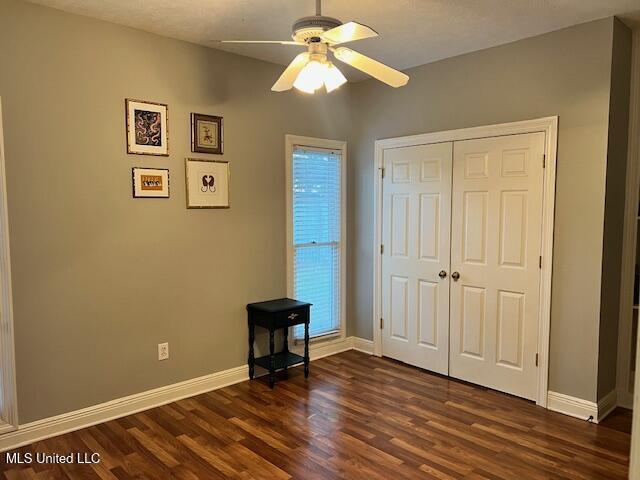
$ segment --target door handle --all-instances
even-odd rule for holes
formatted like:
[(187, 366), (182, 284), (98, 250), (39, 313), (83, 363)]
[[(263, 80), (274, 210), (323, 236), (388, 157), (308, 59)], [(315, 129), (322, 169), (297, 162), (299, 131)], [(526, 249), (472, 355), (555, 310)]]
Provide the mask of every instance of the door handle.
[(459, 272), (456, 271), (451, 274), (451, 278), (455, 281), (459, 281), (457, 280), (461, 277), (460, 276)]
[(446, 278), (447, 274), (447, 272), (443, 270), (441, 270), (438, 275), (441, 279), (442, 279)]

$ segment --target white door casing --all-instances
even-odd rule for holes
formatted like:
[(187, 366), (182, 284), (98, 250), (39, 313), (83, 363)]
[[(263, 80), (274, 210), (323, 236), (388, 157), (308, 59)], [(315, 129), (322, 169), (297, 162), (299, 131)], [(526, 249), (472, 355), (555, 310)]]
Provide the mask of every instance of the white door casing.
[(536, 363), (539, 311), (540, 265), (542, 222), (544, 133), (527, 134), (462, 141), (454, 143), (451, 251), (450, 376), (530, 399), (535, 401), (537, 390), (537, 371)]
[[(536, 405), (548, 408), (549, 341), (550, 333), (552, 276), (553, 272), (553, 249), (558, 128), (559, 116), (550, 116), (541, 118), (498, 124), (465, 128), (376, 140), (375, 145), (375, 169), (373, 178), (374, 198), (374, 230), (373, 247), (375, 252), (379, 251), (383, 235), (382, 223), (383, 183), (382, 172), (384, 152), (389, 149), (411, 146), (484, 138), (540, 132), (544, 134), (544, 147), (545, 159), (542, 214), (542, 243), (541, 247), (542, 263), (540, 285), (539, 310), (537, 388)], [(382, 303), (382, 255), (376, 254), (373, 258), (373, 303), (372, 307), (373, 345), (373, 354), (379, 356), (383, 354), (380, 320), (383, 314)]]
[(449, 283), (447, 277), (441, 278), (439, 272), (449, 272), (452, 147), (451, 142), (391, 149), (384, 151), (383, 224), (382, 278), (383, 348), (386, 355), (413, 365), (443, 374), (448, 373), (449, 323)]
[(0, 398), (0, 434), (15, 430), (18, 426), (17, 397), (15, 366), (14, 328), (11, 277), (11, 268), (9, 242), (9, 228), (5, 165), (5, 156), (3, 126), (2, 103), (0, 98)]

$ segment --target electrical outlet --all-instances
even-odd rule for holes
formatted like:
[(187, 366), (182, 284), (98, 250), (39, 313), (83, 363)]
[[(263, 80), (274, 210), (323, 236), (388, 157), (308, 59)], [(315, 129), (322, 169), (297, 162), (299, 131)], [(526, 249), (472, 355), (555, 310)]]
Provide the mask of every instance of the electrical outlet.
[(162, 343), (158, 344), (158, 360), (165, 360), (169, 358), (169, 346), (168, 342), (166, 343)]

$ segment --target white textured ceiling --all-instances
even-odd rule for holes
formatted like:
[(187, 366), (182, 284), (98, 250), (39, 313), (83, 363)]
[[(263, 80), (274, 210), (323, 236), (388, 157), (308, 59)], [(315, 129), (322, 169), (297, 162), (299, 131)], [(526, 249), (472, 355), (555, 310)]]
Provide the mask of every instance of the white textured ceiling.
[[(640, 10), (640, 0), (324, 0), (322, 14), (345, 21), (354, 20), (373, 27), (381, 36), (352, 43), (351, 47), (400, 70), (468, 52), (490, 47), (596, 19)], [(298, 18), (315, 14), (315, 0), (31, 0), (35, 3), (132, 27), (166, 36), (189, 41), (280, 64), (287, 64), (301, 48), (294, 46), (266, 45), (221, 45), (211, 41), (217, 39), (290, 40), (292, 23)], [(348, 77), (353, 80), (364, 78), (350, 69), (345, 69)]]

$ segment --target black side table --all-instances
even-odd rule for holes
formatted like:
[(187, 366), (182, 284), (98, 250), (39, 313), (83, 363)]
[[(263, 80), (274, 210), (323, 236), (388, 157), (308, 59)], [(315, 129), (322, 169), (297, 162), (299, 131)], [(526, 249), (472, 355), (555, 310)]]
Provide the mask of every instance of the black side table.
[[(275, 381), (275, 371), (280, 370), (286, 370), (289, 366), (304, 363), (304, 374), (307, 379), (309, 371), (309, 340), (310, 304), (287, 298), (283, 298), (264, 302), (247, 304), (249, 333), (249, 353), (248, 362), (250, 379), (254, 378), (254, 369), (256, 364), (269, 371), (269, 387), (273, 388)], [(304, 357), (288, 351), (288, 328), (304, 323), (305, 334), (304, 339)], [(259, 358), (255, 358), (254, 353), (255, 325), (269, 330), (270, 339), (269, 354)], [(275, 354), (275, 345), (274, 336), (277, 329), (284, 329), (284, 349), (280, 352)]]

